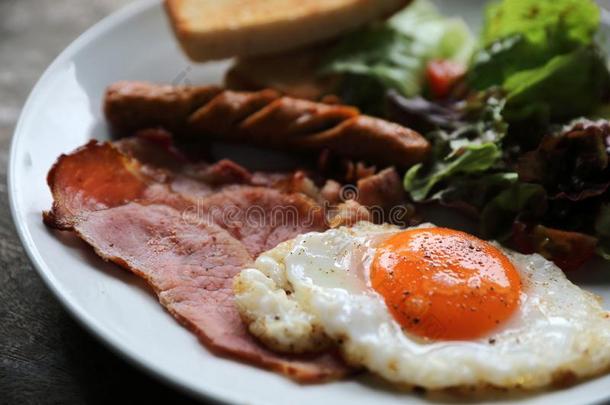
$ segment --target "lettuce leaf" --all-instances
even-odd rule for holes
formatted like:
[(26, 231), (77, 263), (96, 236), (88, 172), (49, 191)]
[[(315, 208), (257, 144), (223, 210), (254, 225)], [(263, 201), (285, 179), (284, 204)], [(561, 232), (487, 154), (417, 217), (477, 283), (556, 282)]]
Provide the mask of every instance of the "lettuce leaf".
[(456, 174), (463, 174), (483, 172), (489, 169), (498, 161), (501, 156), (501, 149), (494, 143), (483, 143), (466, 145), (459, 150), (452, 154), (447, 159), (436, 161), (426, 174), (424, 173), (422, 164), (415, 165), (407, 171), (404, 180), (404, 187), (406, 191), (410, 193), (412, 199), (417, 202), (425, 200), (434, 187), (440, 182)]
[[(431, 59), (440, 58), (465, 62), (469, 59), (473, 49), (474, 39), (465, 23), (460, 19), (442, 17), (432, 3), (427, 0), (417, 0), (385, 23), (369, 26), (347, 35), (331, 50), (324, 60), (319, 71), (321, 75), (338, 74), (348, 78), (341, 87), (339, 93), (346, 102), (358, 105), (364, 92), (349, 87), (358, 86), (358, 81), (349, 79), (349, 77), (362, 78), (369, 92), (371, 79), (383, 90), (394, 89), (407, 96), (413, 96), (422, 93), (426, 63)], [(379, 103), (383, 101), (374, 96), (375, 102)], [(384, 92), (377, 89), (372, 95)], [(360, 96), (355, 99), (348, 94)]]
[(517, 220), (531, 220), (539, 218), (543, 215), (546, 210), (547, 204), (547, 197), (546, 192), (542, 186), (536, 184), (516, 182), (507, 189), (501, 192), (486, 205), (481, 214), (480, 222), (482, 235), (487, 238), (499, 240), (505, 240), (509, 238), (512, 232), (513, 223)]
[(554, 262), (561, 268), (568, 271), (578, 269), (591, 258), (596, 252), (596, 246), (599, 246), (599, 242), (595, 237), (581, 232), (569, 231), (549, 227), (538, 224), (537, 225), (529, 226), (521, 222), (515, 222), (513, 225), (513, 233), (511, 237), (511, 242), (514, 247), (521, 252), (526, 254), (537, 253)]
[(501, 38), (490, 45), (474, 54), (467, 77), (470, 87), (476, 90), (484, 90), (494, 86), (500, 86), (507, 77), (523, 69), (535, 67), (546, 59), (527, 44), (523, 35), (519, 34), (515, 34), (505, 38)]
[(377, 25), (355, 32), (343, 40), (335, 49), (322, 69), (322, 73), (348, 73), (352, 75), (360, 75), (375, 79), (385, 87), (398, 89), (402, 94), (414, 94), (418, 92), (420, 87), (416, 73), (421, 67), (421, 62), (414, 52), (411, 38), (386, 25)]
[(598, 106), (609, 88), (610, 80), (605, 60), (594, 41), (600, 26), (600, 10), (593, 0), (505, 0), (488, 6), (479, 50), (474, 55), (468, 75), (468, 82), (473, 89), (482, 90), (495, 86), (501, 87), (507, 93), (506, 120), (511, 123), (525, 124), (526, 128), (543, 127), (551, 122), (565, 120), (590, 113)]
[(567, 200), (575, 202), (598, 197), (606, 193), (610, 188), (610, 123), (605, 120), (593, 121), (581, 119), (573, 122), (556, 132), (544, 137), (536, 149), (521, 155), (518, 161), (517, 170), (521, 181), (534, 182), (543, 185), (546, 189), (550, 197), (556, 200)]
[(446, 130), (453, 130), (459, 126), (463, 125), (462, 119), (464, 114), (451, 103), (440, 103), (426, 99), (420, 96), (409, 98), (403, 96), (393, 89), (388, 92), (388, 105), (387, 118), (391, 121), (393, 121), (425, 134), (439, 129)]
[(475, 45), (475, 40), (469, 28), (461, 18), (455, 17), (443, 17), (435, 6), (429, 0), (416, 0), (411, 5), (395, 15), (388, 22), (389, 26), (413, 39), (413, 43), (417, 54), (429, 58), (447, 59), (459, 62), (467, 63), (471, 56)]
[(522, 121), (534, 117), (539, 121), (556, 120), (560, 121), (589, 113), (600, 104), (610, 81), (607, 67), (604, 59), (596, 49), (589, 47), (578, 49), (568, 54), (557, 56), (542, 66), (532, 69), (519, 72), (507, 78), (502, 87), (507, 93), (507, 102), (505, 112), (505, 117), (509, 122)]
[(481, 90), (495, 85), (500, 86), (512, 75), (517, 72), (530, 69), (544, 64), (555, 56), (571, 52), (579, 48), (591, 45), (600, 23), (600, 10), (593, 0), (504, 0), (499, 3), (492, 3), (486, 10), (481, 49), (475, 54), (469, 76), (469, 82), (473, 88)]
[(488, 45), (499, 39), (515, 34), (524, 34), (529, 42), (533, 44), (561, 49), (590, 44), (599, 27), (600, 19), (600, 13), (599, 8), (593, 0), (505, 0), (488, 6), (485, 13), (485, 22), (482, 37), (484, 44)]
[(500, 172), (498, 173), (485, 173), (472, 176), (461, 176), (454, 179), (450, 182), (446, 188), (436, 193), (432, 198), (439, 200), (442, 205), (457, 208), (473, 217), (478, 217), (488, 202), (501, 192), (509, 187), (517, 181), (518, 177), (517, 173), (511, 172)]
[[(432, 145), (432, 154), (431, 159), (426, 165), (420, 164), (413, 167), (406, 173), (404, 180), (404, 188), (415, 202), (427, 200), (432, 192), (437, 191), (433, 199), (440, 199), (440, 193), (456, 181), (456, 176), (470, 175), (477, 176), (483, 174), (490, 169), (497, 169), (502, 157), (502, 151), (500, 144), (506, 133), (507, 127), (502, 115), (504, 104), (503, 100), (498, 99), (494, 93), (478, 94), (464, 102), (457, 103), (451, 107), (433, 109), (440, 114), (445, 114), (454, 119), (451, 125), (446, 121), (447, 127), (428, 132), (426, 136)], [(405, 103), (398, 95), (397, 106), (409, 107), (409, 103)], [(413, 116), (412, 108), (406, 112), (409, 116)], [(440, 182), (445, 186), (439, 190)], [(428, 106), (427, 110), (431, 110), (432, 106)]]

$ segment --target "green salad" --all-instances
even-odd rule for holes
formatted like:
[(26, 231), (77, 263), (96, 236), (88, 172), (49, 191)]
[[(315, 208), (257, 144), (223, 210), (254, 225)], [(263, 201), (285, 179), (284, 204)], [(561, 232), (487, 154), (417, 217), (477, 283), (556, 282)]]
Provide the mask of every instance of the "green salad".
[(610, 124), (603, 117), (610, 117), (610, 77), (607, 58), (600, 46), (600, 10), (593, 0), (504, 0), (491, 3), (485, 8), (481, 33), (477, 39), (461, 19), (444, 17), (428, 0), (417, 0), (404, 10), (383, 23), (374, 24), (346, 36), (326, 56), (318, 72), (322, 75), (338, 75), (341, 79), (339, 93), (345, 102), (355, 104), (367, 112), (387, 118), (418, 130), (428, 138), (434, 149), (429, 161), (409, 168), (404, 177), (404, 188), (415, 203), (437, 203), (458, 209), (478, 219), (481, 236), (502, 241), (523, 252), (537, 252), (553, 260), (565, 269), (577, 268), (595, 254), (610, 261)]

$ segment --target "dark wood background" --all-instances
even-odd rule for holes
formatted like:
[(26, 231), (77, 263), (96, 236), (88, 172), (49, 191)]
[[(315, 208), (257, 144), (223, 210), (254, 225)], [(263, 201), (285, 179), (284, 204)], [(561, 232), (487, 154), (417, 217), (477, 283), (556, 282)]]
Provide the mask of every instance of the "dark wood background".
[(82, 32), (101, 18), (128, 2), (127, 0), (0, 0), (0, 404), (66, 404), (155, 403), (161, 401), (173, 404), (196, 402), (130, 365), (106, 348), (72, 319), (45, 286), (26, 258), (16, 235), (8, 207), (6, 180), (9, 147), (15, 122), (29, 92), (37, 79), (57, 54)]

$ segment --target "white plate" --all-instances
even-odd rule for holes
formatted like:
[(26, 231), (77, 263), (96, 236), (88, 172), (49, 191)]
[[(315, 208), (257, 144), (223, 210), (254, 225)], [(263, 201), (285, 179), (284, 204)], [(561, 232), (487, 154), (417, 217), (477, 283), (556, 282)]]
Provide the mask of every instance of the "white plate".
[[(10, 159), (9, 187), (13, 217), (25, 249), (44, 281), (68, 310), (94, 334), (131, 361), (174, 385), (201, 397), (236, 403), (260, 404), (307, 403), (359, 404), (422, 403), (428, 400), (418, 396), (386, 390), (364, 380), (349, 380), (322, 385), (300, 386), (278, 375), (211, 355), (192, 334), (172, 319), (157, 302), (155, 298), (135, 276), (103, 262), (81, 243), (69, 238), (61, 238), (42, 224), (41, 212), (51, 206), (51, 197), (45, 181), (46, 173), (58, 156), (83, 144), (92, 137), (104, 139), (108, 133), (99, 108), (105, 86), (122, 79), (147, 80), (163, 83), (218, 83), (227, 64), (217, 63), (194, 66), (187, 61), (176, 45), (158, 1), (136, 2), (102, 21), (84, 34), (63, 52), (46, 71), (33, 90), (24, 108), (15, 132)], [(530, 403), (572, 403), (595, 402), (609, 397), (610, 375), (569, 389), (524, 398)], [(481, 2), (445, 0), (447, 13), (459, 13), (476, 23), (481, 11)], [(610, 301), (610, 280), (600, 267), (586, 273), (597, 280), (582, 281)]]

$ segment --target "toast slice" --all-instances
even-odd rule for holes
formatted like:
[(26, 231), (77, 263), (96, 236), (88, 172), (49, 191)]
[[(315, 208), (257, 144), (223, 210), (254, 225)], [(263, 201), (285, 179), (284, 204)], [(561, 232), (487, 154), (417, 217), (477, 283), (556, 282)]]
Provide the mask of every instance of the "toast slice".
[(236, 56), (254, 56), (279, 52), (318, 42), (344, 33), (370, 21), (392, 14), (407, 5), (411, 0), (165, 0), (165, 7), (173, 29), (184, 51), (194, 61), (203, 61), (221, 59)]

